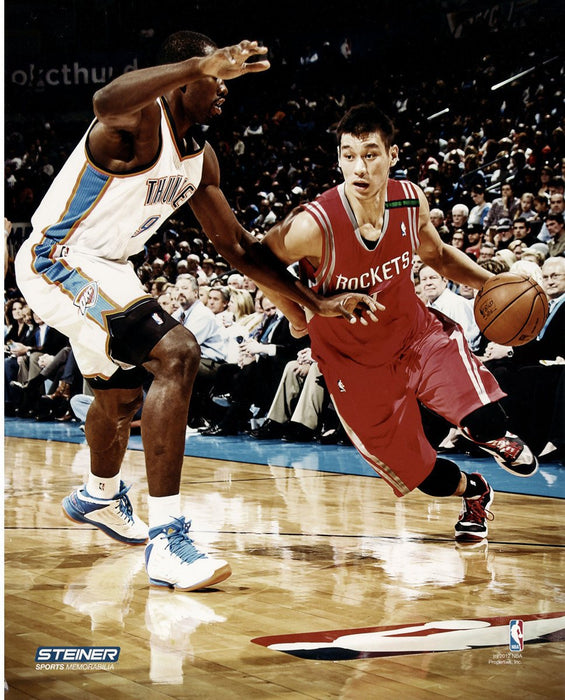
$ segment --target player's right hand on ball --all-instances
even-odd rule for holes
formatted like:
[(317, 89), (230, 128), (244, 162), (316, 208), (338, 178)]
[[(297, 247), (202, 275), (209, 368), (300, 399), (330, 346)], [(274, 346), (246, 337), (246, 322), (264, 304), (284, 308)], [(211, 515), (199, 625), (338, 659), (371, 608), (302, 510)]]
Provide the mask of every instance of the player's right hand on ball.
[(374, 322), (378, 322), (377, 312), (384, 311), (385, 306), (376, 301), (369, 295), (358, 293), (344, 293), (324, 299), (319, 313), (323, 316), (341, 316), (348, 320), (352, 324), (359, 320), (362, 325), (368, 325), (368, 320)]

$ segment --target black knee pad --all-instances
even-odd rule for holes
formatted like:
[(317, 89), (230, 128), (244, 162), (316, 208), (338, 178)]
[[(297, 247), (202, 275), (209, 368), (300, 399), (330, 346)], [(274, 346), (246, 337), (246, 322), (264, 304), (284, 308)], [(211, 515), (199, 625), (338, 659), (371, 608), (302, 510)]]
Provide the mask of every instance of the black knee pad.
[(495, 402), (481, 407), (469, 414), (461, 421), (461, 425), (466, 428), (471, 438), (478, 442), (487, 442), (504, 436), (508, 427), (508, 419), (507, 415), (499, 402)]
[(144, 299), (121, 312), (108, 316), (108, 327), (110, 335), (109, 351), (112, 358), (117, 361), (136, 366), (141, 366), (147, 359), (152, 349), (170, 329), (179, 324), (171, 315), (164, 311), (154, 298)]
[(457, 464), (445, 458), (438, 457), (432, 471), (418, 487), (418, 489), (430, 496), (441, 497), (453, 496), (458, 487), (461, 477), (461, 472)]

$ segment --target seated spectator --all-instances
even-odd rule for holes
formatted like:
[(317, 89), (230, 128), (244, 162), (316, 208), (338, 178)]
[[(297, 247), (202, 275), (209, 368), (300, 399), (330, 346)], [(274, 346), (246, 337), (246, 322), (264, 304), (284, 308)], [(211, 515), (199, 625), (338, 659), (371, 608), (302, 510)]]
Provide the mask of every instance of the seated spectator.
[(511, 266), (515, 263), (517, 259), (513, 252), (508, 249), (500, 249), (502, 250), (497, 250), (493, 259), (502, 261), (505, 266), (508, 271)]
[(480, 249), (484, 238), (484, 234), (481, 224), (476, 224), (474, 225), (468, 224), (466, 233), (467, 245), (465, 249), (466, 254), (474, 257), (474, 259), (478, 259), (480, 253)]
[(325, 395), (323, 379), (317, 364), (312, 358), (310, 346), (299, 351), (295, 360), (289, 361), (285, 367), (278, 387), (263, 425), (249, 434), (256, 439), (285, 439), (291, 442), (307, 442), (312, 440), (319, 426)]
[(504, 218), (499, 220), (499, 221), (495, 228), (495, 232), (493, 238), (493, 242), (498, 250), (506, 249), (513, 239), (513, 224), (511, 220), (506, 218)]
[(549, 257), (542, 267), (542, 282), (550, 303), (549, 316), (538, 337), (525, 345), (511, 348), (490, 343), (484, 357), (486, 365), (496, 377), (507, 396), (502, 402), (508, 414), (512, 432), (522, 431), (521, 434), (537, 455), (544, 455), (543, 459), (565, 459), (565, 423), (563, 414), (565, 403), (565, 259), (561, 257)]
[(513, 220), (519, 209), (520, 204), (520, 200), (515, 196), (513, 188), (511, 184), (507, 182), (502, 184), (501, 191), (501, 197), (494, 199), (485, 220), (485, 227), (487, 230), (497, 226), (501, 219), (508, 219)]
[(157, 297), (157, 301), (162, 308), (168, 313), (172, 315), (179, 307), (178, 296), (178, 291), (174, 285), (170, 285)]
[(564, 256), (565, 254), (565, 228), (564, 217), (562, 213), (550, 213), (546, 218), (545, 223), (549, 232), (550, 238), (547, 244), (548, 248), (549, 256), (553, 257)]
[(41, 421), (54, 418), (59, 421), (68, 421), (73, 419), (74, 415), (71, 409), (71, 398), (83, 390), (84, 381), (71, 348), (67, 348), (59, 353), (63, 357), (64, 350), (68, 350), (65, 361), (62, 367), (57, 367), (57, 356), (53, 359), (51, 367), (47, 367), (43, 372), (52, 380), (52, 389), (49, 394), (41, 396), (36, 407), (36, 418)]
[(454, 205), (451, 212), (451, 229), (453, 233), (457, 230), (462, 230), (466, 229), (469, 212), (468, 207), (464, 204), (459, 203)]
[(208, 282), (214, 275), (215, 264), (213, 259), (209, 257), (205, 257), (202, 261), (201, 268), (203, 272), (206, 277)]
[(202, 303), (206, 306), (208, 306), (209, 294), (211, 287), (207, 285), (200, 285), (199, 283), (199, 298)]
[(174, 318), (186, 327), (193, 334), (201, 349), (201, 357), (190, 403), (188, 423), (190, 428), (206, 427), (205, 418), (210, 413), (209, 396), (216, 372), (219, 366), (225, 363), (226, 357), (226, 344), (216, 317), (210, 309), (199, 300), (199, 288), (197, 280), (194, 276), (188, 274), (179, 276), (176, 283), (179, 293), (179, 309), (172, 314)]
[(556, 192), (551, 194), (548, 200), (549, 205), (548, 208), (541, 218), (543, 218), (543, 223), (537, 235), (538, 240), (545, 243), (549, 243), (552, 239), (552, 236), (548, 229), (547, 218), (549, 215), (558, 214), (565, 215), (565, 202), (563, 193)]
[[(68, 338), (55, 329), (48, 326), (37, 314), (33, 314), (35, 329), (27, 338), (26, 343), (15, 343), (11, 345), (10, 357), (5, 359), (5, 409), (8, 415), (12, 414), (20, 408), (19, 404), (23, 398), (21, 391), (32, 381), (33, 396), (40, 395), (45, 391), (45, 376), (41, 374), (44, 368), (63, 348), (68, 346)], [(31, 411), (27, 406), (24, 410)]]
[(244, 274), (243, 289), (244, 289), (250, 292), (253, 297), (255, 298), (255, 296), (258, 290), (258, 288), (254, 281), (250, 278)]
[(518, 260), (512, 264), (509, 270), (510, 273), (532, 278), (541, 286), (543, 286), (543, 278), (541, 268), (538, 264), (531, 261), (523, 260)]
[(445, 216), (443, 210), (437, 207), (430, 209), (430, 219), (433, 225), (444, 242), (449, 242), (452, 234), (449, 228), (445, 222)]
[(460, 249), (458, 250), (463, 250), (466, 244), (465, 235), (464, 231), (461, 229), (455, 229), (452, 235), (450, 243), (454, 247)]
[[(40, 400), (46, 389), (46, 383), (49, 379), (58, 389), (59, 382), (64, 370), (68, 356), (71, 351), (69, 345), (58, 351), (55, 355), (37, 353), (32, 370), (33, 376), (24, 383), (12, 381), (13, 394), (17, 396), (16, 414), (22, 418), (37, 418)], [(70, 392), (67, 388), (62, 386), (58, 393), (53, 392), (54, 397), (66, 399), (70, 398)], [(33, 371), (36, 367), (37, 373)]]
[(520, 203), (519, 208), (517, 214), (517, 218), (527, 221), (531, 221), (533, 219), (538, 219), (537, 214), (534, 208), (534, 194), (530, 192), (524, 192), (520, 198)]
[(422, 294), (428, 306), (439, 311), (459, 324), (472, 351), (478, 350), (481, 339), (481, 335), (474, 318), (473, 307), (469, 300), (463, 298), (449, 289), (447, 279), (443, 277), (431, 267), (424, 265), (420, 270), (419, 277), (422, 289)]
[(230, 297), (230, 291), (228, 287), (223, 285), (211, 287), (208, 296), (207, 306), (217, 317), (216, 319), (219, 324), (230, 323), (230, 314), (227, 310)]
[(532, 230), (532, 225), (531, 221), (521, 216), (514, 220), (512, 227), (513, 229), (513, 237), (514, 241), (522, 241), (525, 247), (528, 247), (538, 241)]
[(476, 262), (481, 263), (493, 259), (494, 255), (496, 251), (495, 245), (491, 242), (487, 241), (483, 241), (480, 248), (478, 257)]
[(470, 210), (467, 223), (468, 227), (474, 226), (479, 226), (481, 231), (485, 231), (485, 221), (491, 207), (491, 203), (485, 200), (485, 187), (481, 184), (476, 184), (471, 187), (470, 194), (474, 205)]
[(253, 299), (251, 295), (247, 290), (239, 289), (230, 289), (230, 299), (227, 307), (227, 311), (230, 316), (224, 315), (224, 321), (220, 329), (222, 334), (226, 340), (226, 359), (228, 363), (236, 364), (239, 358), (240, 344), (248, 339), (253, 329), (260, 321), (254, 314), (255, 308)]
[(547, 251), (547, 246), (544, 244), (538, 244), (522, 250), (520, 259), (529, 261), (534, 262), (541, 267), (547, 257), (547, 253), (540, 249), (537, 245), (544, 245)]
[(227, 282), (227, 286), (230, 290), (233, 289), (243, 289), (244, 279), (243, 275), (237, 273), (233, 273), (228, 276)]
[(516, 260), (521, 260), (522, 252), (526, 250), (527, 248), (526, 244), (521, 240), (514, 240), (509, 244), (508, 249), (511, 253), (515, 256)]
[(309, 343), (307, 338), (296, 339), (292, 337), (288, 321), (268, 298), (262, 296), (263, 320), (251, 338), (240, 344), (240, 357), (237, 365), (225, 365), (218, 373), (214, 388), (214, 396), (222, 395), (228, 403), (227, 409), (217, 426), (202, 431), (202, 435), (233, 435), (248, 427), (251, 416), (251, 406), (255, 406), (261, 415), (265, 414), (269, 407), (276, 391), (285, 366), (289, 360), (296, 356), (298, 351)]

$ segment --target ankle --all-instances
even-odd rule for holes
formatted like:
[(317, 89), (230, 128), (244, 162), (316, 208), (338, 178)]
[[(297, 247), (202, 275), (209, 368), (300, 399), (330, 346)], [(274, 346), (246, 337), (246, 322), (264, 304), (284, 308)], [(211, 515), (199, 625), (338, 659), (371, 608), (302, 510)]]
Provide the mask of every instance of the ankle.
[(111, 500), (119, 493), (121, 480), (120, 473), (111, 477), (100, 477), (90, 473), (88, 479), (86, 486), (86, 490), (90, 496), (103, 499)]

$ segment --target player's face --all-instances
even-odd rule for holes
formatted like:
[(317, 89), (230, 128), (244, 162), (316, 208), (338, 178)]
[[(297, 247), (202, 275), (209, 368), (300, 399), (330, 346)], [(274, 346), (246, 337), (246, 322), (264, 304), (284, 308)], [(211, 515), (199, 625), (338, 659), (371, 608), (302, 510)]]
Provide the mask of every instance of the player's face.
[(193, 82), (188, 85), (183, 97), (183, 101), (185, 109), (194, 123), (199, 123), (206, 124), (213, 118), (220, 115), (228, 90), (223, 80), (210, 76)]
[(342, 134), (339, 152), (339, 164), (344, 177), (347, 194), (359, 200), (366, 200), (375, 196), (386, 187), (391, 165), (396, 162), (398, 155), (398, 147), (394, 144), (388, 151), (379, 132), (373, 132), (358, 137), (351, 134)]

